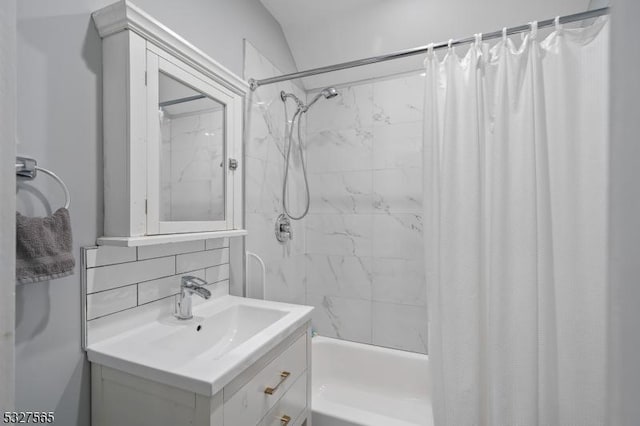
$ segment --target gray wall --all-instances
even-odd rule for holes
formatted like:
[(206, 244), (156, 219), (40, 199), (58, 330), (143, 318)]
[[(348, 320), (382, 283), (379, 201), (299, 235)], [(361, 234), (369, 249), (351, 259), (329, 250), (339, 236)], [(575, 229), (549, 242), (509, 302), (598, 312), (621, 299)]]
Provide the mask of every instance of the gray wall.
[(640, 65), (640, 50), (637, 45), (637, 29), (640, 18), (640, 2), (636, 0), (613, 0), (612, 5), (611, 107), (610, 210), (610, 339), (610, 372), (611, 418), (608, 425), (617, 426), (628, 426), (639, 425), (640, 419), (640, 366), (638, 362), (640, 351), (640, 249), (640, 187), (639, 183), (640, 157), (640, 125), (638, 103), (640, 96), (640, 84), (637, 76)]
[[(90, 17), (91, 12), (114, 1), (110, 0), (19, 0), (17, 9), (18, 25), (18, 152), (35, 156), (42, 165), (58, 173), (68, 184), (72, 196), (71, 211), (76, 255), (80, 246), (93, 245), (102, 232), (102, 210), (101, 43)], [(54, 281), (18, 286), (16, 298), (16, 404), (18, 409), (36, 411), (56, 410), (57, 425), (89, 425), (89, 368), (80, 346), (80, 277), (78, 263), (75, 275)], [(261, 48), (285, 71), (295, 71), (294, 63), (280, 27), (258, 0), (198, 0), (180, 1), (139, 0), (137, 4), (237, 74), (242, 76), (243, 56), (242, 39), (246, 38)], [(62, 205), (62, 192), (45, 176), (40, 176), (31, 187), (22, 186), (18, 194), (18, 210), (26, 214), (42, 215)]]
[(607, 6), (609, 6), (610, 2), (609, 0), (590, 0), (589, 6), (588, 9), (595, 9)]
[(0, 131), (0, 204), (0, 384), (0, 410), (11, 410), (14, 405), (14, 351), (15, 287), (13, 281), (15, 266), (15, 175), (12, 166), (15, 155), (15, 127), (16, 115), (15, 111), (16, 91), (15, 87), (16, 75), (15, 59), (16, 55), (16, 0), (10, 0), (0, 3), (0, 57), (4, 60), (0, 61)]

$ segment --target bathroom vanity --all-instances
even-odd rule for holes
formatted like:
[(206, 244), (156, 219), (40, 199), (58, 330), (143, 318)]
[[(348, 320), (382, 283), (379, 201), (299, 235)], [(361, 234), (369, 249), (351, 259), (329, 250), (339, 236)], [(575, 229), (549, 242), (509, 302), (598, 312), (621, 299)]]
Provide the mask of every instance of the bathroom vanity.
[[(86, 347), (92, 375), (92, 425), (97, 426), (135, 425), (140, 426), (169, 426), (182, 425), (211, 426), (295, 425), (310, 424), (310, 312), (310, 307), (228, 296), (224, 296), (195, 305), (192, 320), (178, 320), (169, 312), (148, 322), (142, 313), (139, 319), (143, 324), (122, 332), (122, 321), (105, 325), (92, 331), (96, 341)], [(131, 316), (126, 321), (135, 324), (136, 318)]]
[[(102, 40), (103, 80), (105, 217), (104, 236), (98, 239), (98, 246), (83, 249), (83, 308), (84, 344), (91, 366), (93, 426), (216, 426), (295, 425), (310, 424), (310, 307), (237, 297), (227, 294), (230, 279), (228, 237), (243, 236), (242, 145), (244, 97), (249, 84), (130, 2), (122, 0), (92, 14)], [(226, 294), (191, 302), (192, 291), (208, 298), (213, 294), (204, 287), (224, 289)]]

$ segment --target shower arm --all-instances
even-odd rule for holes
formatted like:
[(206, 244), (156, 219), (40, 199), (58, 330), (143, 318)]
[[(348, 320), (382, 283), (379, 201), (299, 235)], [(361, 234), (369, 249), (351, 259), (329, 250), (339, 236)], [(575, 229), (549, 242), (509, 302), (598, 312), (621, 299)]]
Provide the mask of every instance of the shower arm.
[(287, 93), (283, 91), (281, 91), (280, 96), (283, 102), (286, 102), (287, 98), (291, 98), (295, 101), (297, 105), (299, 110), (303, 110), (305, 112), (308, 107), (296, 96), (292, 93)]

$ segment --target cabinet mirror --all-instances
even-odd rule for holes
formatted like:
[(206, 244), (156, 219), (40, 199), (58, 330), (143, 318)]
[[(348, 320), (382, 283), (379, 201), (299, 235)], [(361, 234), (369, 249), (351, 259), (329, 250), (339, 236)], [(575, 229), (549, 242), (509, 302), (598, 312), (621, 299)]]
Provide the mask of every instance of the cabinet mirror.
[(158, 108), (161, 144), (160, 157), (160, 221), (218, 221), (225, 219), (225, 176), (224, 172), (225, 122), (225, 105), (163, 72), (159, 73), (159, 99)]

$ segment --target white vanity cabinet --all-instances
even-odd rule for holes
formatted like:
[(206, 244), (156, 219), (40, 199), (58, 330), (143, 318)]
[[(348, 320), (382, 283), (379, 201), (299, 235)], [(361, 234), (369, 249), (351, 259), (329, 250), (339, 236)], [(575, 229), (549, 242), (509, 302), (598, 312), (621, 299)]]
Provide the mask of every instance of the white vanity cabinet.
[(244, 96), (249, 87), (244, 81), (128, 1), (121, 1), (92, 14), (102, 40), (103, 64), (103, 88), (105, 237), (98, 239), (98, 244), (135, 245), (220, 236), (242, 235), (242, 141)]
[(310, 403), (310, 377), (311, 371), (310, 332), (307, 324), (284, 339), (281, 343), (239, 374), (213, 396), (203, 395), (146, 379), (92, 362), (92, 426), (171, 426), (182, 425), (205, 426), (311, 426)]

